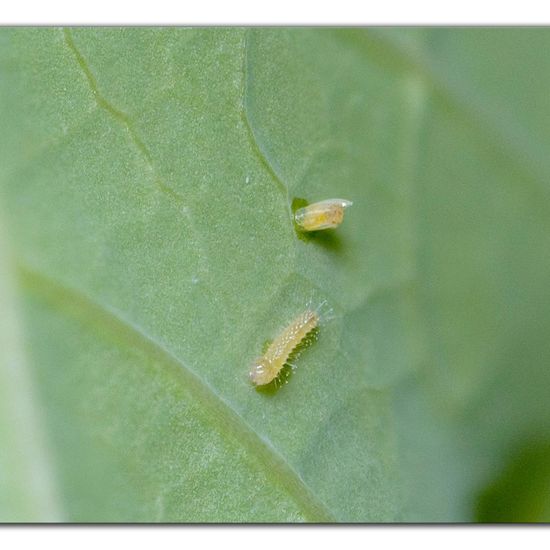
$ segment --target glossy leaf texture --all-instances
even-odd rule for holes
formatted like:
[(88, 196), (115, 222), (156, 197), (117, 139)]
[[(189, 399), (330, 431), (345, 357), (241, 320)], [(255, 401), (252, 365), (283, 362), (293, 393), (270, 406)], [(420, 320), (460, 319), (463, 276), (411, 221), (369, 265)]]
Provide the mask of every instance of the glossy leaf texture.
[[(515, 474), (528, 449), (546, 450), (549, 442), (550, 262), (549, 59), (550, 34), (544, 29), (5, 28), (0, 30), (0, 428), (0, 518), (4, 521), (159, 522), (357, 522), (498, 520), (502, 501), (523, 521), (548, 521), (547, 468), (534, 468), (528, 484)], [(289, 382), (275, 392), (256, 391), (248, 381), (248, 370), (264, 345), (308, 306), (327, 302), (328, 309), (315, 342), (301, 354)], [(292, 223), (292, 200), (316, 201), (338, 196), (354, 201), (339, 229), (300, 239)]]

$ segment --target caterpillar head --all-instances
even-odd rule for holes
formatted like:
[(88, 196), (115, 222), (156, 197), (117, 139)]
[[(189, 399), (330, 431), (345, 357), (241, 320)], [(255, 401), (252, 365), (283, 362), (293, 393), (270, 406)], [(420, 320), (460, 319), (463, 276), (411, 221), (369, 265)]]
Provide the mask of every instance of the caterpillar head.
[(258, 386), (263, 385), (269, 383), (273, 379), (273, 375), (269, 364), (265, 357), (263, 357), (256, 360), (253, 365), (249, 373), (250, 379), (252, 383)]

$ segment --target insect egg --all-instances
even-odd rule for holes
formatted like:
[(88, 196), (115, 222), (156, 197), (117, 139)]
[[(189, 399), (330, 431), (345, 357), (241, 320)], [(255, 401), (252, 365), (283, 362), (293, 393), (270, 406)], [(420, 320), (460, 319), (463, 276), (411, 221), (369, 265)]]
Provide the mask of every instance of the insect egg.
[(289, 357), (298, 345), (303, 341), (306, 336), (318, 326), (319, 320), (319, 313), (310, 309), (307, 309), (290, 323), (273, 341), (263, 355), (256, 360), (250, 371), (250, 378), (253, 384), (259, 386), (267, 384), (274, 380), (288, 360)]
[(302, 231), (315, 231), (339, 227), (342, 222), (344, 217), (344, 210), (353, 204), (351, 201), (344, 199), (328, 199), (323, 201), (317, 202), (296, 210), (294, 218), (296, 223)]

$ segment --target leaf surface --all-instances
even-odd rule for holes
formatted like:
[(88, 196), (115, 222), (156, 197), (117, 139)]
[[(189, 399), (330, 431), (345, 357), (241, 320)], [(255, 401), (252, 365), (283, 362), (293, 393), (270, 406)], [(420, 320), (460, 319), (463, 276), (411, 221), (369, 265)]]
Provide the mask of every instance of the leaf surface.
[[(509, 455), (532, 440), (544, 442), (550, 421), (547, 403), (550, 314), (546, 285), (550, 274), (548, 218), (550, 114), (543, 50), (550, 39), (545, 31), (441, 29), (314, 29), (45, 28), (0, 30), (0, 109), (4, 131), (0, 140), (0, 300), (6, 313), (2, 321), (0, 443), (8, 450), (0, 459), (0, 518), (13, 521), (310, 521), (464, 521), (473, 519), (478, 494), (504, 467)], [(273, 394), (254, 390), (246, 374), (265, 343), (309, 305), (326, 301), (333, 313), (320, 327), (317, 341), (301, 355), (289, 383)], [(354, 200), (340, 229), (302, 241), (294, 231), (290, 204), (295, 197), (315, 201), (333, 197)]]

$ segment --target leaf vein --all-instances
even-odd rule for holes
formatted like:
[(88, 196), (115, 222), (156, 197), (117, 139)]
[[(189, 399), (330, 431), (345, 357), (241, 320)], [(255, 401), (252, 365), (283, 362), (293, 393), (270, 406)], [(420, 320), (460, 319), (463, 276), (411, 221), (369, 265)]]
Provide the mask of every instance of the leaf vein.
[(242, 51), (242, 67), (243, 79), (241, 116), (247, 131), (249, 139), (254, 151), (261, 162), (273, 178), (285, 199), (287, 204), (289, 204), (289, 194), (288, 187), (277, 173), (274, 167), (256, 134), (249, 114), (248, 97), (249, 78), (248, 43), (248, 37), (249, 29), (245, 29)]
[(130, 138), (140, 153), (153, 177), (155, 184), (161, 192), (165, 193), (181, 205), (185, 203), (184, 198), (163, 181), (156, 172), (153, 161), (152, 155), (150, 151), (135, 129), (132, 121), (128, 115), (108, 101), (98, 88), (97, 80), (84, 57), (76, 45), (72, 36), (70, 29), (64, 27), (63, 34), (65, 43), (72, 53), (81, 69), (87, 81), (97, 105), (108, 113), (125, 128)]

